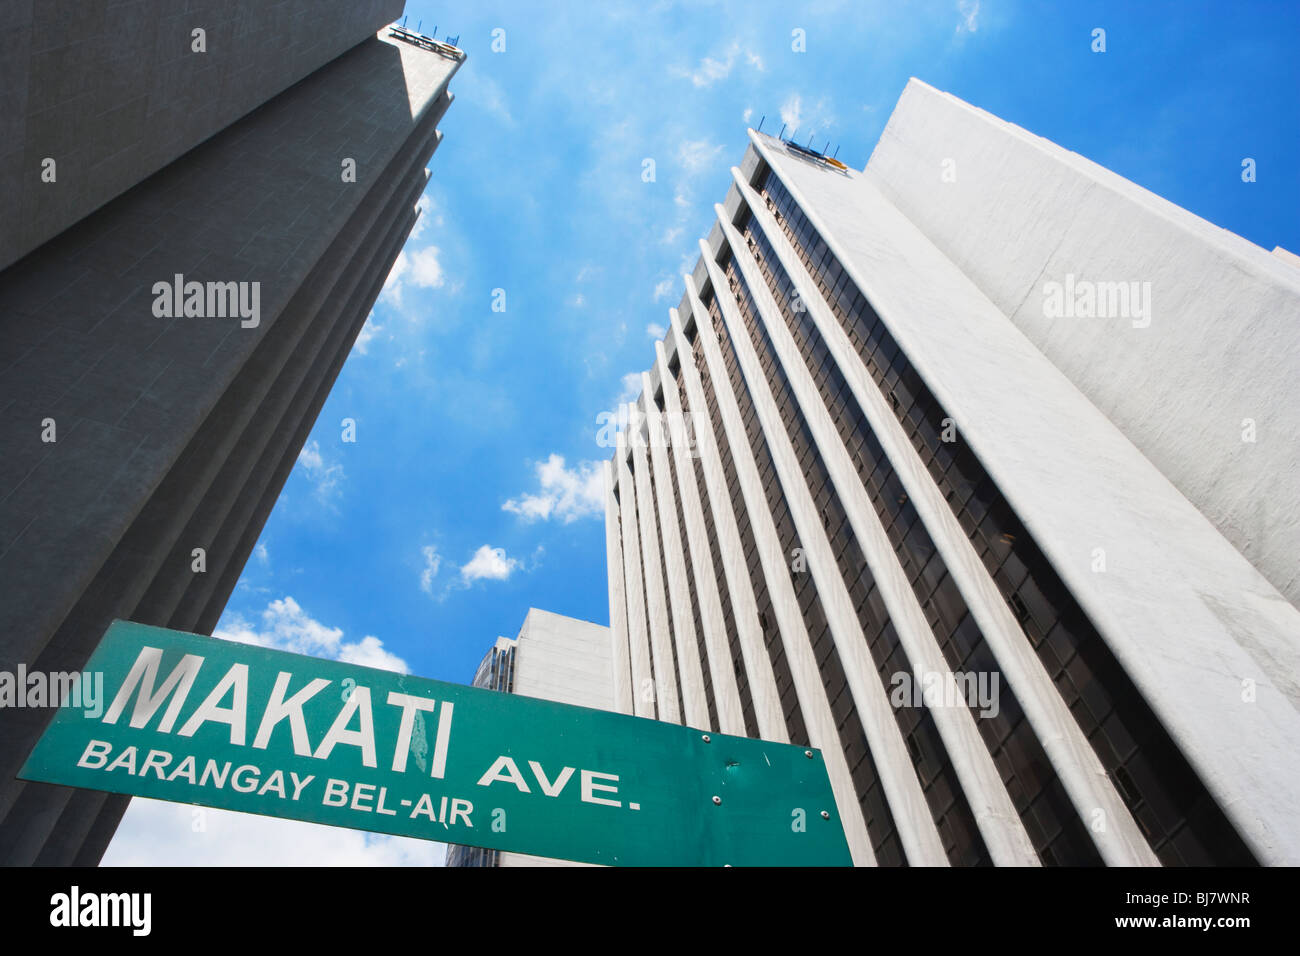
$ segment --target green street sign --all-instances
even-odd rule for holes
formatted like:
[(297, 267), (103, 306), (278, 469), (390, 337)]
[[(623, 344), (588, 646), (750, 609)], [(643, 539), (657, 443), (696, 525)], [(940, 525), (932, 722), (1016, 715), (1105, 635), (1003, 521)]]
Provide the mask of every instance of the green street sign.
[(87, 664), (88, 674), (102, 674), (104, 691), (93, 711), (62, 706), (18, 775), (24, 779), (584, 862), (623, 865), (850, 865), (850, 857), (820, 752), (798, 747), (704, 732), (679, 725), (436, 681), (116, 620)]

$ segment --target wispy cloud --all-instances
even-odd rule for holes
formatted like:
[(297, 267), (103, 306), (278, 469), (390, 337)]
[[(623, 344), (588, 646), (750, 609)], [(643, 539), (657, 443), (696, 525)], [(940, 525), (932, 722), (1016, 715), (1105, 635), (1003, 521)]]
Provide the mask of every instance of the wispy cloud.
[(467, 71), (463, 76), (457, 76), (458, 95), (463, 96), (467, 103), (486, 114), (494, 117), (507, 126), (513, 126), (515, 121), (512, 115), (506, 95), (499, 83), (483, 70)]
[(780, 109), (780, 119), (787, 128), (786, 132), (789, 136), (802, 127), (810, 132), (835, 126), (835, 117), (826, 98), (821, 96), (815, 103), (806, 103), (801, 94), (790, 94), (783, 103)]
[(653, 299), (657, 302), (671, 295), (676, 284), (675, 280), (671, 277), (666, 277), (656, 284), (653, 291)]
[(564, 457), (553, 453), (544, 461), (536, 464), (535, 469), (539, 490), (506, 501), (502, 506), (503, 510), (516, 514), (528, 522), (553, 519), (568, 523), (586, 517), (603, 514), (604, 494), (602, 467), (598, 461), (582, 461), (573, 468), (568, 467)]
[(433, 594), (433, 581), (439, 570), (442, 560), (435, 547), (431, 546), (426, 546), (421, 549), (424, 563), (420, 576), (420, 586), (422, 591), (429, 594)]
[(724, 152), (724, 146), (701, 139), (702, 140), (684, 141), (679, 145), (677, 156), (678, 161), (684, 171), (690, 176), (695, 176), (702, 172)]
[(956, 30), (959, 33), (965, 32), (970, 33), (976, 32), (978, 25), (978, 17), (980, 10), (980, 0), (958, 0), (957, 7), (960, 18)]
[(664, 326), (658, 323), (649, 323), (646, 327), (646, 332), (647, 336), (654, 340), (659, 340), (664, 338), (667, 330)]
[(307, 480), (313, 485), (316, 497), (322, 504), (331, 505), (341, 493), (340, 484), (346, 477), (343, 464), (327, 460), (321, 450), (318, 442), (314, 440), (307, 443), (300, 451), (297, 462)]
[(403, 297), (408, 285), (420, 288), (442, 288), (446, 281), (440, 258), (440, 249), (436, 246), (427, 246), (417, 250), (408, 251), (404, 249), (400, 252), (391, 269), (380, 294), (380, 300), (401, 309), (403, 303)]
[(435, 211), (432, 201), (428, 195), (424, 194), (420, 198), (416, 205), (421, 212), (408, 237), (408, 243), (417, 240), (431, 224), (437, 228), (443, 227), (444, 219), (440, 212)]
[(424, 546), (421, 550), (423, 565), (419, 577), (420, 590), (442, 603), (454, 592), (464, 590), (484, 581), (507, 582), (516, 572), (527, 572), (536, 567), (544, 550), (540, 545), (529, 562), (508, 555), (504, 548), (483, 544), (476, 549), (465, 563), (454, 569), (440, 589), (434, 586), (443, 565), (447, 562), (434, 546)]
[(616, 405), (621, 405), (633, 402), (638, 398), (642, 391), (641, 372), (629, 372), (620, 379), (621, 391)]
[(673, 74), (691, 79), (693, 85), (699, 88), (706, 88), (728, 77), (739, 60), (743, 57), (744, 61), (759, 72), (765, 71), (765, 65), (760, 55), (749, 49), (743, 50), (739, 41), (732, 41), (720, 56), (704, 56), (694, 69), (675, 68)]
[(405, 674), (411, 671), (402, 658), (384, 649), (383, 642), (370, 634), (354, 642), (345, 641), (342, 628), (327, 626), (309, 615), (291, 595), (272, 601), (262, 612), (260, 624), (251, 622), (236, 613), (223, 620), (213, 636), (221, 639), (336, 660)]
[(368, 354), (368, 350), (371, 343), (379, 333), (383, 331), (384, 327), (375, 321), (375, 312), (372, 310), (356, 339), (353, 347), (355, 352), (364, 355)]

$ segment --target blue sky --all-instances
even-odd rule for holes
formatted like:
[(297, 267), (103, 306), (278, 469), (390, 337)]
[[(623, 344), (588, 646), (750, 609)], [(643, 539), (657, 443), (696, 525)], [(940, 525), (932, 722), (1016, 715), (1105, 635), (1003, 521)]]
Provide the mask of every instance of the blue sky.
[[(746, 147), (746, 125), (795, 128), (799, 141), (837, 144), (839, 160), (861, 169), (910, 75), (1069, 148), (1260, 246), (1300, 250), (1300, 69), (1293, 51), (1300, 33), (1300, 3), (1014, 2), (999, 0), (786, 3), (481, 3), (453, 5), (407, 0), (407, 26), (458, 38), (469, 57), (456, 76), (421, 220), (334, 388), (218, 628), (219, 633), (465, 683), (496, 635), (515, 636), (529, 605), (607, 624), (608, 610), (598, 464), (612, 453), (596, 444), (598, 414), (631, 397), (624, 378), (647, 367), (697, 247)], [(437, 862), (429, 845), (207, 811), (221, 841), (194, 826), (190, 809), (136, 802), (106, 862), (275, 861), (288, 850), (322, 862)], [(1241, 162), (1256, 160), (1257, 182), (1242, 183)], [(1106, 52), (1092, 52), (1094, 28), (1106, 30)], [(356, 420), (356, 442), (342, 441), (346, 418)], [(505, 290), (505, 312), (492, 311), (496, 289)], [(791, 49), (795, 29), (804, 31), (805, 52)], [(491, 50), (496, 28), (504, 31), (504, 52)], [(654, 182), (643, 180), (646, 159), (654, 160)]]

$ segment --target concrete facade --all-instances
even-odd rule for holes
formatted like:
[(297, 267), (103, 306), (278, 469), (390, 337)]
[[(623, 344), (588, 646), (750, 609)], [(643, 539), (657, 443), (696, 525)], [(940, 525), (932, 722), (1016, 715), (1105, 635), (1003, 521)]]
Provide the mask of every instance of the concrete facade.
[[(530, 607), (516, 639), (500, 637), (478, 667), (472, 685), (567, 704), (604, 710), (615, 710), (613, 645), (609, 627)], [(452, 845), (448, 849), (447, 866), (581, 866), (588, 865), (518, 853)]]
[[(5, 107), (0, 116), (0, 222), (10, 223), (0, 235), (0, 270), (343, 53), (384, 24), (400, 18), (404, 0), (193, 0), (182, 5), (166, 0), (6, 0), (0, 7), (0, 89), (5, 90)], [(44, 160), (54, 159), (55, 182), (42, 179)], [(202, 52), (196, 51), (195, 29), (202, 29)]]
[[(118, 618), (210, 634), (339, 371), (412, 225), (450, 95), (446, 88), (460, 61), (372, 31), (394, 12), (389, 4), (364, 4), (371, 22), (334, 41), (348, 50), (0, 273), (0, 503), (0, 670), (79, 671), (110, 620)], [(93, 865), (110, 840), (128, 798), (19, 782), (13, 777), (50, 715), (45, 709), (0, 712), (0, 862)], [(189, 281), (258, 284), (261, 313), (255, 326), (239, 316), (158, 316), (154, 286), (179, 274)], [(355, 182), (341, 175), (344, 158), (356, 161)], [(286, 7), (266, 6), (273, 26)], [(205, 567), (196, 571), (194, 550), (202, 548)]]
[[(1296, 409), (1287, 388), (1300, 351), (1290, 262), (1195, 220), (1111, 174), (913, 81), (864, 173), (760, 133), (751, 139), (651, 368), (609, 472), (610, 553), (610, 590), (655, 587), (655, 577), (631, 566), (657, 549), (627, 547), (627, 531), (698, 556), (684, 508), (643, 507), (640, 485), (694, 490), (725, 527), (713, 560), (728, 568), (725, 584), (693, 561), (692, 602), (716, 593), (729, 638), (753, 612), (765, 654), (734, 638), (703, 662), (708, 712), (734, 674), (743, 689), (775, 682), (781, 725), (767, 717), (761, 737), (821, 746), (857, 863), (1150, 865), (1300, 863), (1300, 764), (1289, 741), (1300, 735), (1300, 614), (1275, 585), (1295, 581), (1295, 548), (1281, 558), (1294, 524), (1249, 523), (1296, 506), (1277, 490), (1295, 479), (1296, 442), (1278, 431)], [(1152, 280), (1157, 307), (1150, 325), (1123, 333), (1097, 318), (1042, 324), (1042, 286), (1051, 269), (1089, 281)], [(1274, 444), (1252, 457), (1250, 482), (1226, 435), (1190, 425), (1212, 394), (1223, 410), (1245, 401)], [(653, 630), (653, 620), (634, 621), (655, 599), (626, 592), (611, 607), (614, 639)], [(1257, 347), (1249, 356), (1214, 354), (1195, 368), (1195, 351), (1240, 335)], [(1192, 316), (1190, 345), (1170, 326), (1194, 295), (1207, 306)], [(1155, 426), (1147, 400), (1179, 407), (1179, 428)], [(941, 160), (953, 154), (962, 191), (948, 199)], [(762, 698), (741, 691), (744, 724), (751, 735)], [(1120, 375), (1128, 348), (1143, 350), (1141, 378)], [(1196, 252), (1155, 266), (1166, 245)], [(1250, 364), (1249, 385), (1227, 374), (1238, 361)], [(636, 445), (659, 442), (669, 454), (635, 455)], [(1227, 304), (1239, 293), (1250, 308), (1229, 318)], [(933, 678), (932, 693), (899, 693)], [(1093, 185), (1053, 190), (1084, 175)], [(674, 677), (655, 666), (655, 689)], [(1217, 492), (1208, 477), (1230, 477)]]
[[(869, 180), (1062, 371), (1293, 605), (1300, 606), (1300, 495), (1278, 493), (1277, 477), (1300, 475), (1300, 445), (1293, 425), (1300, 417), (1300, 354), (1294, 346), (1300, 312), (1300, 260), (1285, 250), (1269, 251), (1195, 216), (1092, 162), (914, 79), (905, 90), (864, 172)], [(1050, 316), (1044, 309), (1044, 285), (1071, 276), (1080, 283), (1148, 283), (1151, 316)], [(953, 163), (954, 182), (940, 180), (944, 161)]]

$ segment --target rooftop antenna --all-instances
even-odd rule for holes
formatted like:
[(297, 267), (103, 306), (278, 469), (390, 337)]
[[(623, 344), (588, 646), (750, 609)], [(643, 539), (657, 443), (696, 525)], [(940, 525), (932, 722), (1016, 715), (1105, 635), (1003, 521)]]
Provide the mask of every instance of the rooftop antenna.
[(407, 15), (404, 15), (402, 23), (402, 27), (405, 28), (407, 19)]
[(431, 38), (436, 38), (437, 28), (436, 24), (431, 35)]
[(835, 152), (832, 158), (836, 158), (838, 153), (839, 145), (838, 143), (836, 146)]
[(761, 132), (763, 124), (765, 120), (765, 113), (761, 118), (758, 127), (758, 132)]
[(787, 124), (785, 124), (784, 122), (778, 135), (778, 139), (783, 139), (783, 135)]

